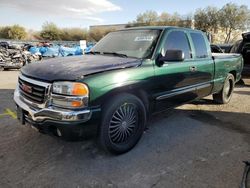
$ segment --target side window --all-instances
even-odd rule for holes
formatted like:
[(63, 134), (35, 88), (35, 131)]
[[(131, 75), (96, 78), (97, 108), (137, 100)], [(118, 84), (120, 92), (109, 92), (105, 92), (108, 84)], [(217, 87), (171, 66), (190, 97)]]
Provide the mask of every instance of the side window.
[(164, 54), (167, 50), (171, 50), (175, 49), (177, 50), (181, 50), (185, 53), (184, 54), (185, 59), (190, 59), (191, 57), (191, 52), (189, 43), (188, 39), (186, 35), (183, 31), (173, 31), (169, 33), (165, 42), (164, 50)]
[(196, 57), (197, 58), (207, 58), (208, 56), (208, 52), (206, 44), (204, 37), (201, 33), (190, 33), (193, 43), (195, 49)]

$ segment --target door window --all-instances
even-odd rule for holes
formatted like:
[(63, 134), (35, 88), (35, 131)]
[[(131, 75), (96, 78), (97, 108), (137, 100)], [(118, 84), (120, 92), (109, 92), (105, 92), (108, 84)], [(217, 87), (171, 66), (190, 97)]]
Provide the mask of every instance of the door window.
[(196, 58), (207, 58), (208, 56), (208, 52), (206, 44), (204, 37), (201, 33), (192, 33), (190, 34), (192, 39), (195, 50)]
[(191, 51), (188, 39), (186, 34), (182, 31), (173, 31), (169, 33), (165, 42), (164, 49), (164, 53), (168, 50), (182, 50), (184, 53), (184, 58), (186, 59), (190, 59), (191, 57)]

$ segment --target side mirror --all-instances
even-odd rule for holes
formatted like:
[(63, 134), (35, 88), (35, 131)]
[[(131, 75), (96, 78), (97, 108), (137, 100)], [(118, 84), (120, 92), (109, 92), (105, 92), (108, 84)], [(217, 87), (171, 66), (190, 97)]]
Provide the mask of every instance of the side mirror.
[(161, 56), (161, 55), (158, 57), (157, 62), (161, 65), (165, 64), (163, 63), (167, 61), (169, 62), (173, 62), (184, 61), (184, 52), (181, 50), (167, 50), (165, 56)]

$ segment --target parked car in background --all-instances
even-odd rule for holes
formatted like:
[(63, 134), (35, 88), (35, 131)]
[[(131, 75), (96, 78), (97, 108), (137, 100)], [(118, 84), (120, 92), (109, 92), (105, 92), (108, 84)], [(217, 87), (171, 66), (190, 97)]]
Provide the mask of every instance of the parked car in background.
[(27, 58), (26, 54), (24, 54), (22, 50), (18, 49), (11, 49), (0, 47), (0, 70), (17, 69), (18, 69), (24, 66), (27, 62)]
[(218, 44), (218, 45), (222, 50), (224, 53), (230, 53), (231, 47), (232, 49), (232, 44)]
[(38, 63), (28, 65), (22, 68), (14, 98), (17, 108), (18, 118), (22, 124), (28, 123), (45, 133), (51, 133), (64, 138), (69, 139), (81, 136), (85, 130), (92, 129), (89, 127), (98, 126), (98, 136), (100, 144), (103, 148), (113, 153), (123, 153), (128, 151), (136, 145), (143, 134), (149, 114), (153, 114), (212, 94), (216, 103), (225, 104), (229, 102), (232, 96), (235, 83), (240, 80), (243, 66), (243, 60), (240, 54), (216, 54), (212, 55), (209, 42), (205, 34), (198, 30), (173, 27), (158, 27), (143, 27), (126, 29), (109, 33), (97, 43), (87, 55), (61, 58), (54, 58)]
[(11, 45), (6, 48), (0, 46), (0, 70), (19, 69), (27, 64), (37, 61), (41, 60), (41, 54), (32, 54), (26, 49), (28, 48), (27, 45), (21, 46), (22, 47), (18, 46), (17, 47), (16, 49), (14, 45)]
[(232, 45), (228, 44), (211, 44), (211, 49), (212, 53), (230, 53), (230, 51), (232, 47)]
[(211, 52), (214, 53), (224, 53), (224, 52), (220, 47), (220, 46), (215, 44), (211, 44), (210, 46), (211, 48)]
[(0, 42), (0, 47), (5, 48), (9, 48), (9, 43), (7, 42)]
[(230, 53), (235, 53), (242, 54), (244, 61), (244, 67), (242, 75), (245, 76), (250, 76), (250, 32), (246, 33), (243, 33), (242, 36), (242, 40), (237, 41), (232, 47), (230, 51)]

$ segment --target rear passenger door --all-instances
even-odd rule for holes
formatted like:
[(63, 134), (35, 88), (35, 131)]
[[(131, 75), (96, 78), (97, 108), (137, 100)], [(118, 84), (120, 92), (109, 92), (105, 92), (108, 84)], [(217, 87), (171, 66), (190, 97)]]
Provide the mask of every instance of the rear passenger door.
[(214, 72), (214, 61), (212, 58), (211, 51), (209, 43), (205, 34), (201, 32), (191, 31), (189, 34), (190, 39), (192, 48), (193, 60), (193, 66), (195, 66), (196, 70), (193, 74), (194, 79), (197, 85), (197, 94), (199, 98), (209, 95), (212, 89), (213, 84)]

